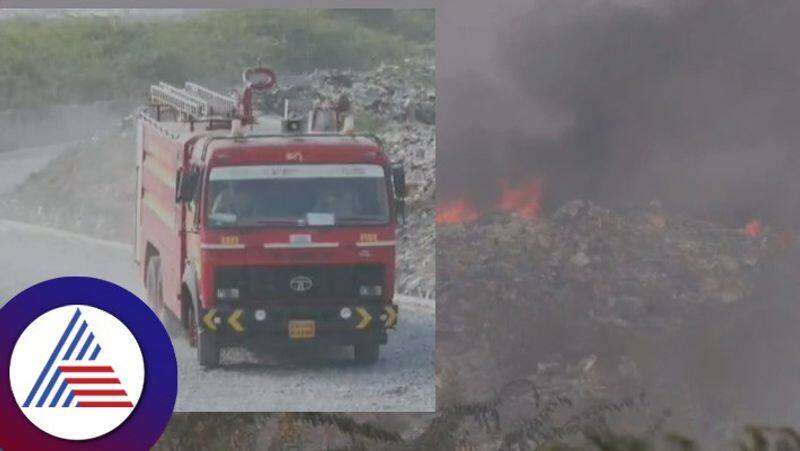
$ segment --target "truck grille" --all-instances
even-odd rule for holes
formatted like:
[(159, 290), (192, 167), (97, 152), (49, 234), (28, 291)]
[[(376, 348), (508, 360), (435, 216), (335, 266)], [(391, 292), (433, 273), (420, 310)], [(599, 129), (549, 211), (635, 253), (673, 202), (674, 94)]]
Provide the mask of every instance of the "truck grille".
[(385, 286), (384, 268), (379, 265), (353, 265), (349, 266), (311, 266), (293, 267), (219, 268), (216, 272), (216, 287), (221, 288), (239, 288), (239, 303), (245, 304), (254, 303), (273, 303), (323, 300), (327, 301), (347, 303), (359, 297), (359, 287), (363, 285), (378, 285)]

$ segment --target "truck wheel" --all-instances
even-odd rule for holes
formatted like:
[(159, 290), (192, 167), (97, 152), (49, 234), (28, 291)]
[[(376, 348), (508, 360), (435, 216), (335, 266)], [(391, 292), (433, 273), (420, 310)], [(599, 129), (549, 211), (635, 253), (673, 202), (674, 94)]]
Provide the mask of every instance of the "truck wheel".
[[(220, 347), (213, 332), (205, 329), (197, 322), (195, 322), (196, 342), (198, 361), (201, 366), (208, 369), (218, 367), (220, 363)], [(191, 314), (190, 318), (194, 321), (198, 321), (197, 315)]]
[(207, 331), (200, 329), (197, 344), (198, 362), (205, 368), (215, 368), (219, 366), (220, 362), (220, 349), (215, 338), (210, 331)]
[(180, 324), (174, 316), (166, 307), (163, 301), (163, 281), (161, 273), (161, 261), (160, 257), (152, 257), (148, 262), (145, 281), (147, 296), (147, 302), (156, 315), (161, 321), (167, 331), (168, 335), (172, 338), (179, 336), (182, 331)]
[(379, 358), (379, 344), (375, 343), (369, 343), (367, 344), (355, 345), (354, 350), (354, 354), (356, 363), (365, 365), (372, 364), (376, 363)]

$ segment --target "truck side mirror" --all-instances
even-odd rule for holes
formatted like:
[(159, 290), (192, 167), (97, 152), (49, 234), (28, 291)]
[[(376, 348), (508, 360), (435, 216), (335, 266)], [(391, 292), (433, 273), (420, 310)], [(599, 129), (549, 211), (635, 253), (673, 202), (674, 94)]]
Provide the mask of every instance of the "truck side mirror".
[(407, 192), (404, 167), (402, 162), (392, 164), (391, 169), (392, 182), (397, 210), (396, 213), (402, 220), (402, 224), (405, 224), (405, 200)]
[(192, 200), (197, 186), (197, 182), (199, 178), (199, 174), (195, 171), (184, 171), (183, 169), (179, 169), (176, 173), (176, 202), (187, 202)]

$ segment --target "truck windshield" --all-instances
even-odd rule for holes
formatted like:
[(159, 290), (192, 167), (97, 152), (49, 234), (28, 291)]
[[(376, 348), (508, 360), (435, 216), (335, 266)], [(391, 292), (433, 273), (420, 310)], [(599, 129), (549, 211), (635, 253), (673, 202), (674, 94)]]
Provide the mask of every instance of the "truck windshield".
[(388, 194), (383, 168), (378, 165), (319, 165), (230, 166), (213, 168), (210, 173), (207, 203), (208, 226), (212, 228), (266, 226), (319, 226), (385, 224), (389, 219)]

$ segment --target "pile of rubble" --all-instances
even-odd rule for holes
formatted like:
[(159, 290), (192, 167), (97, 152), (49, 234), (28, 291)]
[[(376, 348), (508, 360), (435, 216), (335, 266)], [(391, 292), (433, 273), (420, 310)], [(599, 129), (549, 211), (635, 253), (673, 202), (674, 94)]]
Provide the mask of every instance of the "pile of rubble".
[[(647, 402), (627, 412), (608, 414), (624, 422), (637, 417), (646, 418), (642, 428), (655, 427), (665, 399), (674, 401), (674, 385), (667, 384), (667, 371), (675, 369), (657, 355), (669, 355), (673, 363), (692, 359), (683, 351), (692, 338), (710, 336), (709, 329), (719, 332), (734, 317), (758, 304), (758, 287), (778, 250), (778, 234), (766, 227), (756, 236), (750, 236), (742, 229), (665, 213), (656, 205), (612, 211), (587, 201), (572, 201), (548, 216), (532, 220), (512, 213), (488, 213), (471, 223), (440, 225), (437, 229), (438, 272), (437, 277), (437, 342), (439, 361), (439, 399), (442, 404), (479, 402), (496, 397), (498, 386), (520, 380), (532, 388), (522, 390), (531, 398), (547, 392), (556, 397), (567, 396), (574, 401), (571, 411), (590, 409), (598, 402), (604, 403), (626, 398), (634, 388), (648, 386)], [(534, 422), (538, 414), (515, 409), (504, 417)], [(689, 419), (701, 418), (708, 413), (687, 400), (685, 409), (700, 412)]]
[(434, 299), (436, 291), (435, 258), (436, 241), (435, 232), (435, 214), (432, 207), (414, 208), (406, 214), (406, 223), (399, 229), (397, 247), (397, 283), (396, 290), (401, 293), (430, 299)]
[(400, 123), (392, 122), (379, 129), (377, 134), (381, 138), (392, 161), (403, 161), (406, 172), (406, 177), (409, 188), (409, 202), (413, 204), (430, 201), (433, 197), (435, 190), (435, 154), (436, 148), (435, 127), (418, 123)]
[(397, 283), (398, 291), (405, 294), (433, 299), (435, 295), (435, 217), (434, 204), (435, 182), (435, 127), (419, 123), (400, 123), (392, 122), (381, 128), (378, 132), (392, 161), (403, 161), (409, 190), (407, 201), (405, 223), (400, 227), (398, 236)]
[(366, 72), (347, 70), (318, 70), (306, 76), (279, 77), (279, 87), (263, 97), (261, 106), (262, 110), (283, 114), (284, 99), (309, 99), (324, 98), (333, 99), (344, 93), (350, 100), (354, 110), (370, 112), (386, 121), (402, 121), (411, 120), (430, 125), (435, 124), (435, 61), (427, 59), (408, 59), (399, 65), (390, 65), (382, 64), (374, 70)]
[(709, 302), (732, 303), (746, 298), (761, 261), (769, 253), (769, 232), (755, 238), (746, 236), (741, 229), (733, 229), (709, 222), (674, 216), (669, 218), (656, 206), (614, 212), (585, 201), (575, 201), (566, 204), (550, 217), (534, 221), (511, 214), (490, 214), (473, 224), (441, 227), (438, 246), (447, 253), (440, 268), (440, 287), (444, 291), (451, 287), (474, 295), (479, 289), (495, 299), (543, 306), (581, 300), (587, 306), (585, 314), (595, 321), (612, 323), (623, 326), (644, 321), (662, 325), (679, 319), (680, 306)]

